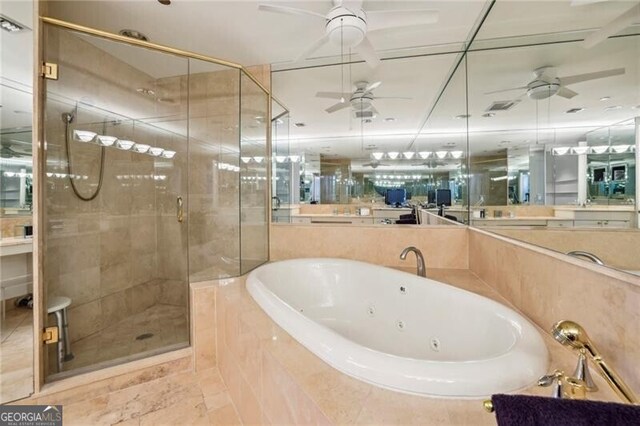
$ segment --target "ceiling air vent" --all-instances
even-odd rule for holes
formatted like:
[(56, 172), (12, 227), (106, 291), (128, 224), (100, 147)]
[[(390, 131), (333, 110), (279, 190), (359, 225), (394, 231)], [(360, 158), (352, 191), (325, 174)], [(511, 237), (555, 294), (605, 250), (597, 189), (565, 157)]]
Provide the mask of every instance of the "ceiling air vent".
[(510, 109), (519, 103), (520, 103), (520, 100), (509, 100), (505, 101), (496, 101), (491, 104), (485, 111), (487, 112), (506, 111)]
[(373, 111), (355, 111), (355, 118), (365, 119), (368, 118), (374, 118), (374, 114)]

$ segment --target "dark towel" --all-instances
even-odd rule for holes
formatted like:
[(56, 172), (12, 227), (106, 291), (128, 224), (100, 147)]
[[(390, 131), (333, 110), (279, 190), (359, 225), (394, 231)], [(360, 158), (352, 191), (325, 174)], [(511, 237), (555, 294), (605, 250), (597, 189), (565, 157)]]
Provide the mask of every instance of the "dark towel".
[(495, 411), (496, 419), (499, 426), (523, 426), (534, 425), (547, 426), (551, 425), (556, 426), (587, 426), (598, 425), (615, 426), (640, 425), (640, 406), (625, 404), (580, 400), (574, 400), (533, 396), (496, 394), (491, 397)]

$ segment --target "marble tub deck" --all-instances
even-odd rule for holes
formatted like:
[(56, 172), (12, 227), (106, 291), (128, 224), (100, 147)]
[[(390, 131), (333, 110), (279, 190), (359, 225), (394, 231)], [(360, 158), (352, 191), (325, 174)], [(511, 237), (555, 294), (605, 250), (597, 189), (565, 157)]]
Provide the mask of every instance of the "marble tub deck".
[[(481, 400), (458, 400), (429, 398), (407, 395), (382, 389), (351, 378), (333, 369), (299, 344), (270, 320), (255, 303), (244, 287), (244, 278), (226, 280), (223, 286), (218, 287), (219, 282), (210, 282), (215, 287), (216, 301), (218, 367), (195, 372), (191, 361), (177, 360), (168, 368), (135, 372), (136, 378), (118, 377), (50, 395), (38, 395), (17, 403), (38, 404), (63, 404), (65, 425), (163, 425), (300, 424), (495, 425), (495, 415), (484, 412)], [(502, 297), (468, 270), (431, 269), (427, 272), (430, 277), (508, 304)], [(550, 369), (559, 368), (572, 373), (577, 357), (556, 342), (542, 329), (551, 357)], [(589, 395), (591, 399), (616, 401), (615, 396), (599, 376), (593, 375), (601, 391)], [(521, 393), (548, 396), (550, 388), (531, 387)], [(414, 268), (401, 268), (412, 273)]]

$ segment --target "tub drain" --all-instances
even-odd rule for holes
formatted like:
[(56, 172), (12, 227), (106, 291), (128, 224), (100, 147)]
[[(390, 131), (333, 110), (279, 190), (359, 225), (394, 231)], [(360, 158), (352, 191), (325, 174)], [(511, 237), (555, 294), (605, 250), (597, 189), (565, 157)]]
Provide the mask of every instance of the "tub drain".
[(144, 333), (139, 335), (134, 339), (139, 340), (143, 340), (148, 339), (154, 336), (154, 334), (152, 333)]

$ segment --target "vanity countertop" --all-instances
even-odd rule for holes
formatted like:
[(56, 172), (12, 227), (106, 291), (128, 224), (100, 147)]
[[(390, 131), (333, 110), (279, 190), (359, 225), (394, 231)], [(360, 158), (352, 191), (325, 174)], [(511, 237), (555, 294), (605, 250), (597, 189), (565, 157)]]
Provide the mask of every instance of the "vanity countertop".
[(574, 206), (554, 206), (553, 209), (557, 211), (573, 211), (596, 212), (632, 212), (636, 209), (634, 205), (591, 205), (586, 207)]
[(16, 255), (18, 254), (31, 253), (33, 249), (33, 238), (13, 237), (8, 238), (0, 238), (0, 256)]

